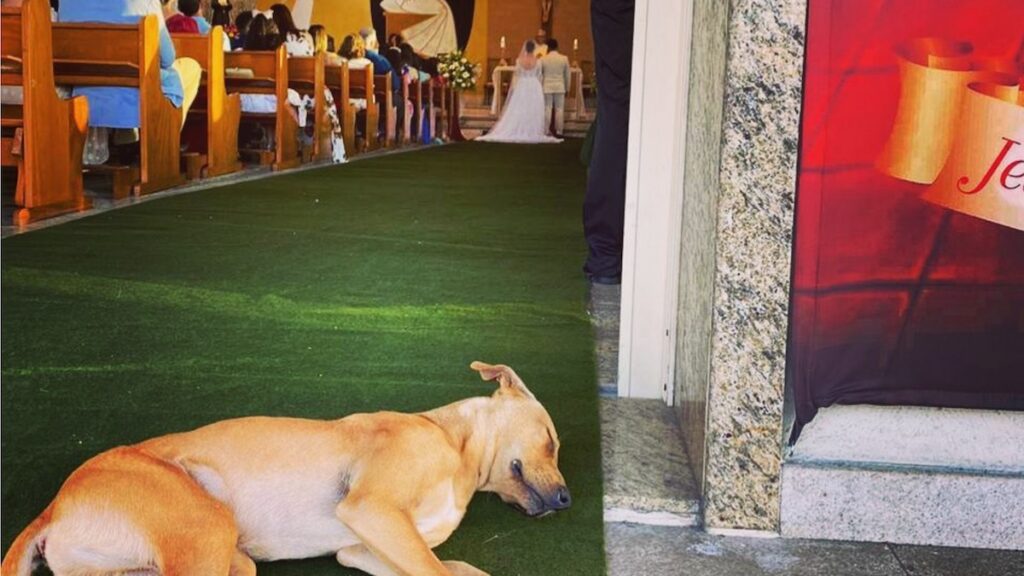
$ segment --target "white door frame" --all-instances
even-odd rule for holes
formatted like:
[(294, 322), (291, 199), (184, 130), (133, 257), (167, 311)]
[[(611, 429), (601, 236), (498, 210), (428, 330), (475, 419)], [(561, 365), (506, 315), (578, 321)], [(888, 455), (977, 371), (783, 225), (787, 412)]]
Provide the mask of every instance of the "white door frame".
[(660, 398), (670, 404), (673, 400), (683, 186), (692, 27), (693, 0), (636, 0), (627, 168), (618, 380), (618, 395), (622, 397)]

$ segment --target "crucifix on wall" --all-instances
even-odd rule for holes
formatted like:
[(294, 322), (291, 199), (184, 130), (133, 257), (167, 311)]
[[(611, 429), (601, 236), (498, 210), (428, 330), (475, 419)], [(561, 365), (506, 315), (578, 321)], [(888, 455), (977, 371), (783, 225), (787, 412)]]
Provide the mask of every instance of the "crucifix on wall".
[(551, 34), (551, 21), (554, 4), (554, 0), (541, 0), (541, 28), (543, 28), (550, 37)]

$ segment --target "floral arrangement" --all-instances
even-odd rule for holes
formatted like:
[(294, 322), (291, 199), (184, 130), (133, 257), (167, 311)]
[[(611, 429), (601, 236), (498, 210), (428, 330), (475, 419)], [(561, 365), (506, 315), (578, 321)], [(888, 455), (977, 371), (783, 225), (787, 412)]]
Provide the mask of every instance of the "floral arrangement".
[(474, 88), (476, 85), (479, 69), (477, 64), (469, 62), (460, 49), (455, 51), (438, 56), (438, 70), (441, 76), (445, 78), (449, 86), (457, 90), (468, 90)]

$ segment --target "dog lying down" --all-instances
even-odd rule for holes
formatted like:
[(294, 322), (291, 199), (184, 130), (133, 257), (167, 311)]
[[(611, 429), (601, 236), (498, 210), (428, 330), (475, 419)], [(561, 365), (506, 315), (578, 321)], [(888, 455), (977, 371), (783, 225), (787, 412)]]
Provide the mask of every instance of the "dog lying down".
[(49, 506), (15, 540), (2, 562), (2, 576), (26, 576), (45, 562), (55, 575), (158, 574), (165, 576), (255, 575), (255, 560), (297, 559), (335, 554), (338, 563), (375, 575), (487, 575), (464, 562), (440, 561), (431, 550), (446, 540), (459, 524), (475, 491), (493, 492), (528, 515), (539, 516), (569, 507), (572, 500), (558, 467), (559, 440), (549, 414), (510, 367), (475, 362), (470, 366), (486, 380), (497, 380), (500, 388), (490, 397), (471, 398), (420, 414), (386, 412), (353, 415), (334, 421), (255, 417), (222, 421), (189, 432), (172, 434), (98, 454), (72, 473)]

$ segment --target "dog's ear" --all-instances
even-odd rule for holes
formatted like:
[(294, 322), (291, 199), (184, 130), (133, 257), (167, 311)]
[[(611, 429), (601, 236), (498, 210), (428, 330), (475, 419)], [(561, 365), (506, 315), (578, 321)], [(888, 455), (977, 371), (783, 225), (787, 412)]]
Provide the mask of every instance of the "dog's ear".
[(500, 383), (499, 394), (507, 394), (518, 395), (530, 399), (535, 399), (534, 395), (530, 391), (518, 375), (509, 367), (505, 365), (492, 365), (478, 361), (473, 361), (469, 367), (479, 372), (483, 380), (490, 381), (496, 380)]

